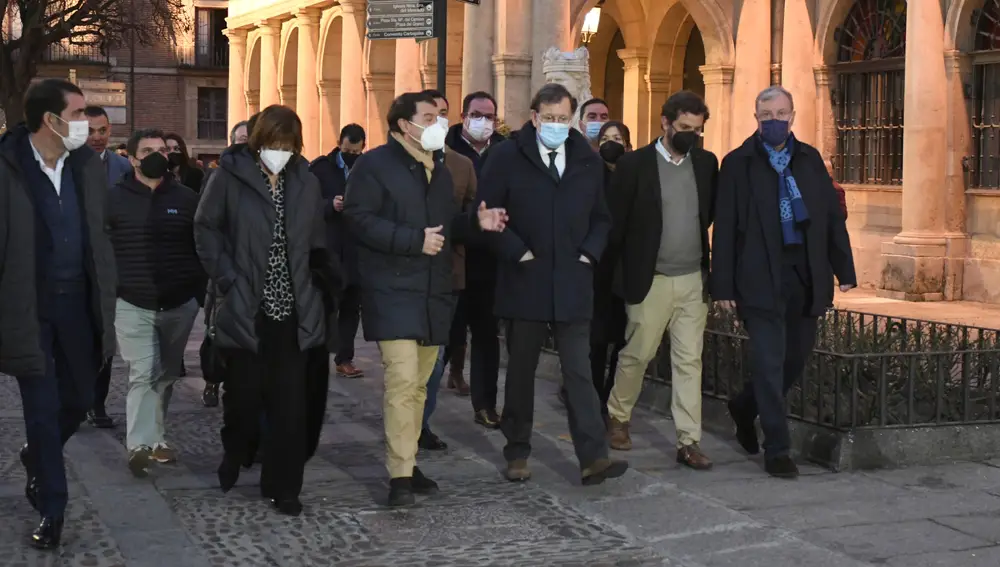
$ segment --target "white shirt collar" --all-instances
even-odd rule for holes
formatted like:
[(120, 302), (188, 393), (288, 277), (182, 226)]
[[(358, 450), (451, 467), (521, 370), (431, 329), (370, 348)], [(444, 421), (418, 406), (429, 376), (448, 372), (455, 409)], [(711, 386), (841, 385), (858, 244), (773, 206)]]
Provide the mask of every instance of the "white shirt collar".
[(676, 161), (663, 144), (663, 138), (659, 137), (656, 143), (656, 148), (659, 153), (666, 159), (668, 163), (675, 165), (681, 165), (688, 157), (690, 153), (686, 154)]
[(64, 150), (63, 154), (58, 159), (55, 168), (49, 168), (46, 164), (41, 154), (36, 147), (29, 136), (29, 141), (34, 157), (38, 163), (42, 172), (49, 178), (57, 194), (61, 194), (61, 186), (62, 174), (64, 167), (65, 161), (70, 152)]
[(538, 139), (537, 142), (540, 154), (546, 164), (550, 153), (554, 151), (560, 156), (566, 154), (565, 142), (561, 145), (554, 149), (551, 149), (546, 146)]

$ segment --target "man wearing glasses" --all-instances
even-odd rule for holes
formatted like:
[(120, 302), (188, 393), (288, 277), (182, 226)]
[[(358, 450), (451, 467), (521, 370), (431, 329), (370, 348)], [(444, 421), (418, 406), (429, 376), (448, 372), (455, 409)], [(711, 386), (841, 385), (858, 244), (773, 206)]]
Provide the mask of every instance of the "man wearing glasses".
[(551, 330), (558, 349), (568, 402), (569, 426), (584, 485), (598, 484), (627, 472), (627, 462), (610, 460), (598, 395), (592, 384), (589, 359), (589, 329), (593, 308), (593, 268), (602, 255), (612, 223), (604, 198), (601, 157), (591, 149), (588, 140), (570, 125), (578, 104), (565, 87), (554, 83), (541, 87), (531, 103), (532, 117), (515, 138), (494, 148), (480, 178), (480, 197), (491, 207), (506, 207), (510, 218), (506, 232), (488, 236), (498, 258), (495, 315), (506, 321), (506, 336), (509, 355), (504, 407), (500, 427), (507, 441), (503, 454), (507, 462), (506, 478), (511, 481), (527, 481), (531, 475), (528, 463), (533, 422), (535, 373), (542, 348)]

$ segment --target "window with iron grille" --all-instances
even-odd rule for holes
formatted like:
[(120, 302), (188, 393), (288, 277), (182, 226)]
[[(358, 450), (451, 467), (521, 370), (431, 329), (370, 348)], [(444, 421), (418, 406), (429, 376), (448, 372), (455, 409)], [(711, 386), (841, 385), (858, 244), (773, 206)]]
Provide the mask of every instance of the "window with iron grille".
[(838, 45), (838, 61), (834, 66), (836, 77), (833, 93), (833, 101), (837, 135), (837, 150), (833, 163), (837, 180), (844, 183), (898, 185), (902, 184), (905, 41), (906, 29), (906, 0), (856, 0), (842, 25), (834, 32)]
[(227, 88), (198, 87), (198, 139), (205, 140), (226, 140), (228, 135), (227, 128)]
[(972, 149), (971, 159), (965, 162), (969, 173), (968, 184), (969, 188), (1000, 189), (1000, 7), (995, 0), (987, 0), (982, 10), (974, 10), (972, 23), (975, 27), (975, 42), (973, 55), (973, 76), (970, 105)]
[(195, 19), (195, 66), (202, 67), (223, 68), (228, 67), (229, 48), (228, 39), (223, 32), (226, 28), (226, 21), (227, 9), (196, 8)]

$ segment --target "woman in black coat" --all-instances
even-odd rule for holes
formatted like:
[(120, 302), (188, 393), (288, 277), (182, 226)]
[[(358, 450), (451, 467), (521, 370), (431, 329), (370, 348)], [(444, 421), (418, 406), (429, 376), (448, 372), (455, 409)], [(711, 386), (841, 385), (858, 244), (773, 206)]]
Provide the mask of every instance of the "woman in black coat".
[(326, 354), (326, 317), (341, 286), (342, 276), (326, 252), (323, 210), (318, 181), (308, 170), (308, 162), (301, 157), (302, 137), (300, 119), (290, 108), (275, 105), (263, 110), (248, 144), (223, 153), (218, 170), (207, 185), (195, 218), (195, 237), (198, 253), (218, 295), (213, 312), (215, 346), (224, 352), (227, 365), (222, 436), (225, 455), (217, 473), (224, 492), (235, 486), (241, 465), (252, 457), (263, 408), (268, 426), (263, 433), (264, 454), (261, 477), (261, 492), (282, 514), (301, 514), (300, 494), (305, 464), (311, 443), (310, 425), (315, 426), (311, 373), (317, 351)]
[[(607, 418), (607, 403), (614, 381), (619, 352), (625, 346), (625, 331), (627, 320), (624, 301), (612, 292), (614, 265), (606, 259), (598, 262), (594, 277), (594, 312), (591, 324), (591, 365), (594, 385), (600, 397), (602, 414)], [(599, 133), (599, 151), (604, 164), (604, 185), (606, 198), (611, 186), (611, 179), (618, 160), (624, 153), (632, 150), (629, 128), (621, 122), (609, 121), (604, 124)]]
[(190, 157), (186, 143), (180, 135), (175, 133), (168, 133), (164, 137), (168, 147), (168, 158), (170, 162), (170, 171), (180, 183), (196, 192), (200, 192), (205, 178), (205, 173)]

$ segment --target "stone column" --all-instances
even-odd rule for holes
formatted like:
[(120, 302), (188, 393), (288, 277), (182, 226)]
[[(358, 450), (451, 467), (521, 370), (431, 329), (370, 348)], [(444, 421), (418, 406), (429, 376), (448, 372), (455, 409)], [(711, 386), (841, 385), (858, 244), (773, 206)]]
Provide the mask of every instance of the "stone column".
[(314, 9), (301, 9), (296, 12), (296, 19), (299, 21), (295, 109), (303, 123), (303, 155), (309, 159), (314, 159), (322, 153), (320, 143), (320, 113), (317, 83), (317, 59), (321, 11)]
[[(705, 84), (705, 101), (712, 117), (705, 123), (704, 142), (704, 148), (715, 153), (720, 160), (732, 147), (730, 140), (732, 117), (733, 112), (732, 99), (734, 67), (725, 65), (704, 65), (699, 68)], [(738, 138), (740, 143), (744, 138)], [(746, 111), (751, 112), (752, 108)]]
[[(756, 130), (754, 114), (756, 96), (770, 85), (770, 44), (768, 40), (771, 30), (771, 8), (770, 0), (744, 0), (741, 8), (736, 40), (735, 63), (733, 76), (731, 138), (734, 145), (739, 144)], [(812, 47), (811, 41), (806, 45)]]
[(832, 159), (836, 152), (837, 144), (837, 132), (832, 95), (832, 91), (835, 87), (836, 76), (830, 68), (825, 66), (818, 66), (813, 69), (815, 85), (816, 135), (815, 146), (825, 160)]
[[(662, 135), (661, 120), (661, 111), (663, 105), (672, 93), (681, 89), (677, 85), (683, 84), (683, 78), (678, 78), (666, 73), (648, 73), (645, 78), (648, 91), (648, 118), (649, 128), (648, 133), (650, 140)], [(639, 147), (638, 140), (633, 140), (633, 147)]]
[(339, 123), (341, 103), (340, 82), (336, 80), (325, 80), (318, 83), (318, 89), (320, 101), (319, 108), (320, 123), (319, 136), (319, 143), (320, 153), (327, 153), (339, 144), (338, 138), (340, 129)]
[(639, 48), (627, 48), (616, 51), (624, 64), (624, 92), (622, 120), (631, 129), (634, 147), (639, 147), (647, 143), (649, 135), (649, 93), (647, 81), (648, 61), (647, 50)]
[(245, 94), (248, 118), (253, 115), (258, 113), (260, 110), (260, 90), (248, 90)]
[(280, 104), (296, 110), (297, 85), (283, 85), (279, 87)]
[(518, 129), (530, 116), (532, 54), (532, 43), (530, 30), (532, 30), (532, 0), (505, 0), (497, 4), (497, 20), (498, 46), (497, 53), (492, 58), (496, 80), (496, 97), (499, 105), (498, 114), (513, 129)]
[(973, 154), (969, 117), (966, 108), (964, 77), (971, 76), (971, 60), (968, 54), (957, 51), (949, 51), (944, 54), (947, 82), (947, 108), (949, 114), (947, 124), (947, 144), (945, 196), (947, 205), (945, 217), (946, 259), (944, 299), (948, 301), (963, 299), (965, 259), (969, 256), (970, 239), (966, 231), (966, 178), (963, 162), (964, 157)]
[[(365, 124), (366, 111), (362, 72), (364, 60), (363, 42), (366, 13), (364, 0), (341, 0), (341, 6), (343, 15), (342, 36), (341, 78), (340, 107), (338, 133), (340, 128), (350, 123)], [(369, 147), (375, 147), (374, 143), (368, 143)]]
[(265, 20), (258, 23), (261, 37), (260, 72), (260, 107), (265, 108), (271, 105), (280, 103), (278, 72), (279, 42), (281, 23), (273, 20)]
[(394, 90), (396, 97), (406, 92), (418, 92), (422, 90), (420, 62), (420, 47), (414, 39), (395, 39), (395, 72)]
[(785, 0), (784, 7), (783, 42), (781, 60), (781, 85), (794, 95), (795, 121), (793, 127), (796, 137), (807, 144), (815, 145), (817, 139), (816, 102), (816, 82), (813, 71), (813, 50), (802, 46), (812, 46), (813, 36), (809, 12), (806, 4), (807, 0)]
[(247, 32), (243, 30), (227, 30), (226, 34), (229, 40), (229, 47), (230, 53), (228, 83), (228, 125), (231, 130), (236, 123), (248, 119), (245, 85), (245, 64)]
[(367, 126), (366, 131), (368, 136), (367, 145), (372, 148), (382, 145), (387, 141), (387, 133), (388, 129), (386, 119), (389, 108), (394, 99), (395, 79), (392, 74), (384, 73), (369, 73), (364, 76), (364, 90), (366, 95), (367, 115)]
[(494, 92), (494, 83), (491, 62), (491, 58), (494, 52), (496, 0), (481, 0), (479, 7), (471, 5), (465, 7), (464, 16), (463, 56), (462, 65), (462, 97), (473, 92), (479, 91)]
[(947, 251), (946, 222), (948, 207), (947, 172), (947, 152), (941, 147), (948, 134), (947, 83), (944, 61), (944, 29), (939, 2), (908, 2), (906, 20), (908, 41), (905, 59), (905, 79), (904, 114), (906, 118), (904, 133), (902, 213), (902, 231), (882, 247), (883, 267), (879, 295), (910, 300), (942, 300), (944, 296)]
[[(540, 0), (534, 2), (531, 8), (533, 12), (533, 22), (539, 24), (532, 27), (525, 28), (524, 33), (530, 34), (533, 60), (540, 61), (547, 50), (551, 47), (555, 47), (564, 52), (571, 52), (577, 47), (571, 39), (572, 25), (570, 18), (570, 0)], [(540, 64), (532, 67), (531, 90), (533, 94), (547, 82)], [(586, 101), (580, 99), (580, 104)]]

